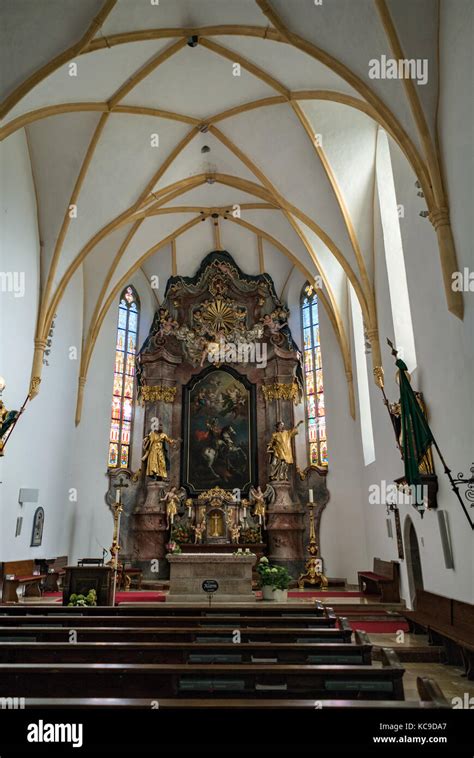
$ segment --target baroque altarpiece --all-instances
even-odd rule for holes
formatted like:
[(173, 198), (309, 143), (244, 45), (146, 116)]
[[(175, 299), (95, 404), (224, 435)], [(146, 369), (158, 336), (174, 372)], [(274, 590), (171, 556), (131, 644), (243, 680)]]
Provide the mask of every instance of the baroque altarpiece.
[(290, 452), (297, 429), (294, 419), (294, 406), (303, 401), (303, 377), (301, 354), (288, 325), (288, 310), (278, 297), (269, 274), (246, 275), (226, 251), (207, 254), (194, 277), (173, 276), (168, 281), (163, 302), (155, 315), (149, 334), (137, 357), (137, 402), (144, 404), (144, 450), (141, 470), (117, 469), (109, 471), (110, 487), (105, 499), (110, 506), (114, 500), (113, 486), (121, 475), (129, 486), (122, 491), (123, 507), (121, 539), (122, 553), (149, 578), (167, 577), (167, 543), (175, 538), (184, 549), (222, 551), (249, 547), (254, 553), (265, 554), (275, 563), (286, 565), (294, 577), (303, 569), (305, 553), (306, 506), (309, 486), (316, 493), (315, 502), (320, 515), (329, 497), (325, 482), (325, 470), (312, 466), (303, 472), (272, 458), (272, 440), (283, 438)]

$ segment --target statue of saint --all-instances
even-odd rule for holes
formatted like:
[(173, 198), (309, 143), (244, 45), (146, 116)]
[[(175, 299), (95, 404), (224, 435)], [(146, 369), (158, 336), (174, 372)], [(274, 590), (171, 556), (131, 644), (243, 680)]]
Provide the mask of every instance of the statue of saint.
[(292, 442), (293, 437), (298, 433), (298, 426), (304, 422), (300, 421), (294, 428), (285, 431), (284, 422), (280, 421), (275, 424), (275, 430), (267, 447), (267, 452), (270, 456), (270, 472), (269, 476), (271, 481), (288, 481), (288, 466), (293, 463)]
[(165, 456), (164, 443), (167, 443), (174, 447), (180, 440), (175, 440), (171, 438), (163, 432), (161, 426), (157, 431), (152, 431), (143, 439), (143, 446), (144, 454), (141, 461), (146, 461), (146, 475), (158, 479), (167, 479), (168, 475)]

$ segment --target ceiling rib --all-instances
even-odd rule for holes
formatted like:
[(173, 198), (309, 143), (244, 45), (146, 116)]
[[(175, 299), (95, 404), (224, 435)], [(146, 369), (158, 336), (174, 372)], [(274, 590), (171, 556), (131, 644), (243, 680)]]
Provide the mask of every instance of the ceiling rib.
[(107, 0), (99, 12), (94, 18), (86, 32), (77, 43), (65, 50), (39, 69), (26, 79), (8, 95), (0, 106), (0, 119), (4, 117), (25, 95), (50, 74), (75, 57), (79, 55), (85, 50), (92, 39), (99, 30), (116, 4), (117, 0)]

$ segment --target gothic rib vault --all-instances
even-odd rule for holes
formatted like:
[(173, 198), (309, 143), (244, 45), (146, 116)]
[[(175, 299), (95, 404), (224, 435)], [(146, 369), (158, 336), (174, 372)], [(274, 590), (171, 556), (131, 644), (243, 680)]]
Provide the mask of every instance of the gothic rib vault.
[[(186, 274), (187, 250), (194, 245), (200, 249), (248, 247), (260, 267), (276, 268), (282, 295), (294, 275), (312, 281), (319, 275), (319, 295), (336, 335), (348, 384), (348, 409), (355, 415), (349, 332), (348, 283), (355, 289), (371, 344), (374, 369), (381, 365), (374, 286), (374, 167), (378, 128), (386, 129), (395, 150), (401, 150), (422, 188), (431, 222), (437, 232), (448, 310), (462, 318), (462, 295), (448, 287), (456, 262), (443, 183), (436, 120), (439, 83), (434, 75), (423, 92), (410, 81), (392, 81), (389, 105), (381, 82), (368, 78), (366, 57), (357, 42), (362, 33), (375, 53), (402, 57), (410, 52), (406, 18), (415, 22), (418, 9), (404, 15), (388, 0), (355, 3), (351, 26), (341, 35), (337, 12), (328, 6), (322, 16), (311, 0), (303, 0), (289, 12), (283, 1), (254, 0), (135, 4), (124, 2), (89, 0), (79, 8), (67, 0), (61, 16), (39, 3), (13, 38), (3, 106), (2, 139), (24, 128), (27, 137), (37, 193), (42, 282), (32, 369), (33, 395), (39, 390), (43, 353), (51, 321), (76, 271), (83, 266), (85, 301), (76, 422), (80, 420), (81, 404), (91, 356), (106, 313), (133, 272), (141, 268), (148, 278), (157, 271), (163, 281), (177, 268)], [(426, 23), (429, 61), (436, 62), (439, 20), (435, 7)], [(31, 70), (25, 69), (25, 40), (34, 32), (39, 44), (29, 57)], [(17, 82), (15, 72), (24, 70)]]

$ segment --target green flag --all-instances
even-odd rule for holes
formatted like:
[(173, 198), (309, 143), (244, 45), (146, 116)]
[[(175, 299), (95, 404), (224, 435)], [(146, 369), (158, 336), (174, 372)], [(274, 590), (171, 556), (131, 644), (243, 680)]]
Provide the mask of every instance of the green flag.
[(419, 471), (419, 464), (434, 439), (426, 419), (406, 374), (407, 366), (402, 360), (398, 359), (395, 363), (399, 370), (400, 387), (401, 428), (402, 434), (402, 448), (405, 470), (405, 479), (409, 485), (422, 483)]

